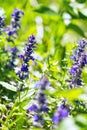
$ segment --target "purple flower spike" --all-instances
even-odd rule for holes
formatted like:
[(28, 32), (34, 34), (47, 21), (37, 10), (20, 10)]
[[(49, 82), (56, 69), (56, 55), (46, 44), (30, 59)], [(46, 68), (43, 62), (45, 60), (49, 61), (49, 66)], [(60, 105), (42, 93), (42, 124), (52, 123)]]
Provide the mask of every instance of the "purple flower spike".
[(3, 30), (3, 29), (5, 26), (4, 21), (4, 17), (1, 17), (0, 15), (0, 34), (2, 34)]
[[(47, 101), (46, 96), (44, 93), (44, 90), (46, 90), (46, 88), (49, 84), (49, 82), (47, 78), (45, 77), (43, 77), (39, 82), (38, 86), (39, 84), (39, 89), (35, 99), (38, 105), (37, 109), (35, 105), (33, 105), (30, 107), (29, 107), (28, 111), (29, 109), (29, 113), (30, 112), (34, 111), (35, 112), (33, 118), (34, 118), (34, 122), (36, 123), (40, 123), (42, 126), (44, 119), (43, 117), (45, 113), (48, 113), (49, 109), (47, 105), (48, 105)], [(43, 88), (45, 89), (42, 89)]]
[(3, 21), (4, 21), (4, 18), (0, 16), (0, 29), (4, 27), (5, 25)]
[[(33, 62), (34, 58), (32, 55), (33, 53), (33, 49), (34, 49), (36, 45), (35, 36), (33, 35), (28, 38), (28, 42), (25, 47), (24, 52), (24, 54), (22, 55), (17, 56), (22, 60), (23, 63), (20, 68), (21, 68), (17, 74), (20, 79), (24, 79), (28, 78), (29, 67), (29, 63), (28, 63), (31, 59)], [(33, 42), (30, 42), (31, 41)], [(27, 73), (27, 74), (26, 75), (26, 73)]]
[(87, 55), (85, 51), (85, 48), (87, 44), (87, 42), (84, 38), (82, 39), (81, 40), (77, 42), (78, 47), (74, 52), (74, 56), (72, 56), (72, 58), (74, 61), (74, 63), (71, 69), (70, 70), (70, 74), (72, 77), (70, 80), (70, 87), (71, 89), (75, 87), (79, 87), (82, 86), (82, 82), (81, 77), (83, 67), (87, 64)]
[(59, 105), (61, 106), (57, 108), (56, 112), (55, 112), (53, 117), (52, 120), (55, 125), (57, 124), (63, 119), (67, 117), (68, 117), (69, 113), (69, 109), (65, 103), (65, 102), (61, 105)]
[(14, 37), (15, 39), (18, 33), (19, 28), (21, 28), (20, 21), (22, 15), (24, 14), (23, 11), (16, 9), (14, 9), (14, 11), (12, 15), (11, 22), (11, 23), (8, 27), (4, 29), (4, 33), (5, 31), (8, 37), (7, 40), (9, 42), (13, 42), (14, 44)]
[(11, 23), (13, 28), (20, 28), (21, 27), (19, 23), (21, 16), (22, 15), (24, 15), (24, 12), (20, 10), (16, 9), (14, 9), (14, 11), (12, 15), (12, 18)]

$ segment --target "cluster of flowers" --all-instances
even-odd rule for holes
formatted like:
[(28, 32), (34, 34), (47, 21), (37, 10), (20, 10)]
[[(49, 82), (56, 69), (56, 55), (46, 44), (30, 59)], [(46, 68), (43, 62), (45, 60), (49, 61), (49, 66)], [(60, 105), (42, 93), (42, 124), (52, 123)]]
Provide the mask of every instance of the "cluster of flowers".
[(78, 46), (79, 47), (75, 50), (74, 54), (75, 52), (74, 56), (70, 57), (74, 60), (74, 63), (71, 69), (70, 70), (70, 74), (72, 77), (70, 81), (70, 87), (71, 89), (75, 87), (80, 87), (82, 85), (82, 81), (81, 76), (83, 67), (87, 64), (87, 55), (85, 51), (85, 48), (87, 44), (87, 42), (84, 38), (82, 39), (81, 40), (77, 42)]
[(45, 77), (43, 77), (39, 82), (39, 89), (37, 94), (35, 98), (35, 104), (31, 105), (28, 109), (29, 112), (34, 112), (33, 121), (33, 123), (40, 123), (41, 126), (44, 122), (44, 120), (43, 116), (44, 112), (48, 113), (49, 110), (47, 106), (48, 103), (47, 102), (46, 95), (44, 93), (44, 89), (45, 91), (48, 85), (49, 87), (49, 82), (47, 78)]
[(27, 63), (31, 60), (34, 60), (34, 57), (32, 56), (33, 52), (33, 50), (36, 46), (36, 44), (37, 44), (35, 40), (35, 36), (33, 35), (31, 35), (28, 39), (28, 44), (27, 42), (26, 46), (24, 50), (24, 54), (20, 55), (19, 54), (19, 58), (23, 59), (22, 60), (22, 64), (19, 71), (17, 73), (18, 77), (22, 80), (26, 79), (27, 78), (28, 78), (29, 67), (29, 63)]
[(67, 103), (64, 101), (63, 102), (60, 106), (59, 106), (54, 114), (54, 115), (52, 119), (53, 123), (56, 125), (57, 124), (63, 119), (67, 117), (68, 117), (69, 113), (69, 106), (65, 104)]

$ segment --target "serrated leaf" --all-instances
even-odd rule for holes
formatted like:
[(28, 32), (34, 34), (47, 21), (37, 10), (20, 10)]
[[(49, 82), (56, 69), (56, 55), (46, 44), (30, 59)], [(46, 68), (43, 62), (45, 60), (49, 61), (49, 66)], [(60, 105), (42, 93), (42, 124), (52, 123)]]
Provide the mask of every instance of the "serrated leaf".
[(52, 15), (58, 15), (57, 12), (56, 12), (48, 7), (46, 6), (40, 6), (36, 9), (33, 10), (36, 12), (45, 14)]
[(14, 86), (2, 81), (0, 81), (0, 84), (5, 88), (12, 91), (16, 92), (16, 90), (17, 92), (16, 87), (14, 87)]
[(85, 37), (83, 30), (78, 26), (74, 24), (70, 23), (67, 27), (67, 29), (71, 29), (78, 33), (80, 35), (84, 37)]

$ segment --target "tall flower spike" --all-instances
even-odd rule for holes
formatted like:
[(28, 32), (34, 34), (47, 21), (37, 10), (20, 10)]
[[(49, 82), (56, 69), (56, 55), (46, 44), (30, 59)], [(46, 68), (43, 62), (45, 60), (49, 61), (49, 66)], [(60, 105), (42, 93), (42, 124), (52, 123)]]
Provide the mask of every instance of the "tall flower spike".
[(4, 22), (4, 17), (0, 16), (0, 34), (1, 34), (5, 25)]
[(14, 9), (14, 11), (12, 15), (11, 25), (13, 29), (14, 28), (19, 29), (21, 27), (19, 23), (21, 16), (22, 15), (24, 15), (24, 12), (20, 10), (16, 9)]
[(28, 78), (29, 67), (29, 63), (27, 63), (31, 60), (34, 60), (34, 57), (32, 56), (33, 52), (33, 50), (36, 46), (36, 44), (37, 44), (35, 40), (35, 36), (33, 35), (29, 37), (28, 40), (28, 45), (27, 43), (24, 50), (24, 54), (23, 55), (19, 55), (19, 58), (23, 59), (22, 60), (22, 64), (19, 71), (17, 73), (18, 77), (22, 80), (26, 79), (27, 78)]
[(25, 14), (23, 12), (23, 11), (16, 9), (14, 9), (14, 12), (13, 12), (10, 26), (5, 29), (5, 33), (6, 32), (8, 36), (7, 40), (9, 41), (7, 42), (14, 42), (13, 39), (13, 37), (14, 39), (17, 34), (18, 29), (21, 27), (19, 21), (20, 23), (21, 15)]
[(47, 101), (45, 93), (44, 95), (44, 90), (46, 90), (46, 87), (49, 86), (49, 82), (47, 78), (45, 77), (43, 77), (39, 82), (39, 89), (35, 99), (36, 103), (36, 104), (31, 105), (28, 109), (29, 112), (33, 112), (32, 111), (34, 112), (33, 119), (34, 122), (32, 123), (36, 124), (40, 124), (40, 125), (44, 123), (43, 113), (44, 115), (44, 113), (48, 113), (49, 110), (47, 104), (48, 104)]
[(83, 67), (87, 64), (87, 55), (85, 51), (85, 48), (87, 44), (86, 38), (85, 40), (84, 38), (82, 39), (81, 40), (77, 42), (78, 48), (74, 51), (74, 55), (70, 58), (74, 60), (74, 63), (71, 69), (70, 70), (71, 79), (70, 82), (70, 87), (71, 89), (75, 87), (80, 87), (82, 85), (82, 81), (81, 76)]
[(56, 125), (63, 119), (67, 117), (68, 117), (69, 113), (69, 109), (67, 105), (65, 104), (65, 100), (57, 109), (55, 113), (54, 114), (53, 118), (52, 119), (53, 123)]

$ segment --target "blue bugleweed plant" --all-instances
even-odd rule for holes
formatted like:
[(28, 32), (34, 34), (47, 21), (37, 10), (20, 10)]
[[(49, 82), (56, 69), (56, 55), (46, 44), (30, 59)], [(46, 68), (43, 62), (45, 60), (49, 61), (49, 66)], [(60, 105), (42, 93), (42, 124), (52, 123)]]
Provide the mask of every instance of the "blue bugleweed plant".
[(43, 77), (39, 82), (39, 88), (37, 94), (35, 98), (35, 102), (34, 100), (35, 103), (28, 108), (28, 110), (30, 113), (34, 112), (33, 117), (33, 124), (35, 124), (42, 125), (44, 122), (44, 117), (43, 117), (45, 113), (48, 113), (49, 109), (47, 105), (48, 105), (47, 100), (47, 98), (45, 94), (44, 93), (44, 92), (47, 88), (49, 86), (49, 82), (47, 78), (45, 77)]
[(18, 77), (22, 80), (26, 79), (27, 77), (28, 79), (29, 67), (29, 63), (27, 63), (31, 60), (34, 60), (34, 57), (32, 56), (33, 52), (33, 49), (36, 48), (36, 43), (37, 45), (35, 38), (34, 34), (33, 36), (32, 34), (28, 39), (28, 43), (26, 45), (24, 50), (24, 54), (20, 55), (19, 54), (19, 58), (22, 60), (22, 64), (21, 67), (20, 67), (18, 72), (17, 73)]
[(82, 40), (81, 38), (81, 40), (77, 42), (78, 47), (75, 51), (74, 49), (74, 54), (75, 55), (71, 56), (71, 59), (75, 60), (74, 61), (74, 63), (71, 69), (70, 70), (71, 79), (70, 82), (70, 88), (72, 89), (73, 88), (82, 86), (82, 82), (83, 84), (81, 77), (83, 67), (87, 64), (87, 54), (85, 50), (85, 49), (87, 45), (87, 40), (83, 38)]
[[(43, 77), (39, 82), (39, 88), (34, 100), (34, 103), (28, 108), (29, 116), (31, 115), (33, 120), (33, 124), (36, 125), (41, 126), (43, 125), (45, 120), (44, 115), (45, 114), (49, 113), (48, 102), (46, 94), (44, 92), (50, 84), (49, 83), (48, 79), (45, 77)], [(82, 81), (81, 76), (83, 67), (87, 64), (87, 55), (85, 50), (87, 43), (87, 42), (84, 38), (77, 42), (77, 44), (78, 46), (76, 50), (74, 50), (74, 55), (70, 58), (74, 60), (74, 62), (72, 67), (70, 70), (71, 79), (70, 80), (69, 85), (71, 89), (73, 88), (82, 86)], [(30, 60), (34, 61), (35, 60), (33, 55), (32, 55), (34, 52), (34, 48), (36, 48), (37, 43), (34, 35), (30, 35), (32, 36), (28, 37), (28, 41), (26, 45), (25, 44), (24, 53), (19, 55), (18, 54), (18, 58), (20, 58), (22, 63), (20, 67), (19, 68), (18, 72), (16, 73), (20, 80), (22, 81), (29, 77), (29, 62)], [(5, 30), (8, 36), (7, 41), (10, 42), (14, 43), (14, 39), (17, 34), (17, 33), (21, 26), (19, 22), (20, 22), (21, 16), (24, 14), (23, 11), (16, 9), (15, 9), (12, 15), (11, 24)], [(68, 117), (68, 116), (70, 112), (69, 106), (67, 105), (65, 99), (57, 108), (54, 114), (53, 113), (52, 121), (54, 125), (56, 125), (65, 118)], [(11, 54), (11, 58), (9, 61), (9, 69), (12, 69), (14, 66), (15, 68), (15, 63), (14, 63), (17, 56), (18, 49), (15, 47), (9, 49), (12, 55)], [(4, 18), (2, 17), (0, 17), (0, 33), (5, 26), (4, 22)], [(79, 104), (77, 99), (77, 103)]]

